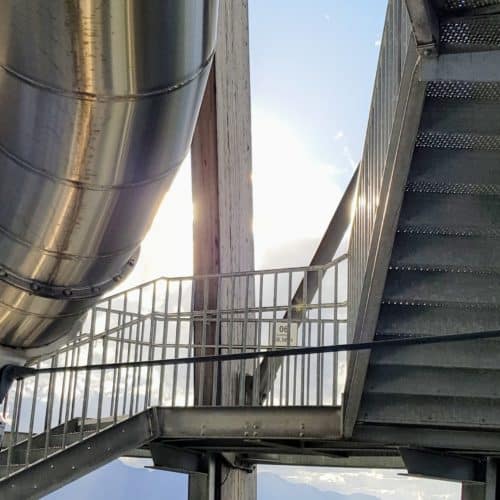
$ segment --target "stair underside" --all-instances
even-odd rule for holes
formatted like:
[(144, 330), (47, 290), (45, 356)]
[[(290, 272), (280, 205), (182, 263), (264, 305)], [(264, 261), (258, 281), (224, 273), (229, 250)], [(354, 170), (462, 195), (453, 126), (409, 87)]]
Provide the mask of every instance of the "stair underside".
[[(500, 85), (495, 82), (441, 82), (429, 84), (393, 248), (374, 339), (500, 330)], [(401, 424), (472, 429), (500, 429), (500, 340), (483, 340), (372, 351), (358, 418), (361, 424)], [(441, 50), (453, 52), (500, 49), (500, 16), (483, 17), (441, 19)], [(440, 14), (459, 16), (470, 9), (499, 8), (500, 2), (484, 0), (439, 0)]]

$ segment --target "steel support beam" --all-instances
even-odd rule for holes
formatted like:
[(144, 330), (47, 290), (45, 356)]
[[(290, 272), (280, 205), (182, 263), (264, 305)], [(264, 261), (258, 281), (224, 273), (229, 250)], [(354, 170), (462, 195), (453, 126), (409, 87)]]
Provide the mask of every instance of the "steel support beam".
[(410, 17), (418, 51), (424, 56), (437, 55), (439, 47), (439, 21), (433, 6), (430, 0), (406, 0), (406, 6)]
[(0, 486), (0, 497), (4, 500), (20, 500), (37, 499), (83, 476), (105, 464), (125, 454), (128, 450), (138, 448), (158, 437), (154, 411), (150, 410), (139, 414), (100, 432), (88, 438), (79, 444), (65, 449), (1, 481)]
[(245, 408), (231, 407), (208, 407), (204, 408), (172, 408), (157, 408), (159, 433), (164, 438), (173, 437), (180, 439), (244, 439), (249, 441), (267, 439), (271, 440), (282, 439), (299, 439), (338, 440), (341, 436), (341, 412), (340, 407), (251, 407)]
[[(400, 85), (400, 90), (390, 139), (381, 191), (383, 197), (376, 212), (373, 233), (368, 254), (367, 270), (360, 297), (360, 306), (353, 328), (353, 341), (358, 342), (373, 340), (380, 309), (380, 302), (383, 292), (401, 207), (404, 196), (404, 191), (412, 159), (425, 97), (425, 85), (419, 79), (420, 60), (415, 47), (410, 46), (406, 58)], [(370, 355), (369, 350), (352, 354), (349, 359), (344, 402), (344, 434), (348, 439), (352, 434), (358, 416)]]

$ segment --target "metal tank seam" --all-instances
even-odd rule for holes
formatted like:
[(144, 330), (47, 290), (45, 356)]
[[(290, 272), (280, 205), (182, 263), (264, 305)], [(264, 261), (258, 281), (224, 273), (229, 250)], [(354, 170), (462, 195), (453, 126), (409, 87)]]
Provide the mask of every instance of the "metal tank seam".
[(20, 290), (24, 291), (35, 296), (58, 300), (73, 301), (97, 298), (110, 289), (130, 273), (132, 269), (135, 265), (139, 254), (139, 248), (135, 253), (130, 257), (119, 273), (107, 280), (89, 286), (70, 285), (60, 286), (21, 276), (0, 265), (0, 281)]
[(5, 226), (0, 225), (0, 232), (9, 239), (29, 249), (35, 249), (39, 251), (43, 254), (52, 257), (66, 257), (70, 260), (78, 261), (110, 258), (125, 254), (136, 249), (140, 245), (141, 241), (135, 242), (129, 246), (119, 250), (119, 251), (103, 254), (87, 255), (79, 255), (57, 251), (49, 250), (31, 243), (21, 238), (20, 237), (4, 227)]
[(101, 94), (79, 91), (72, 91), (44, 84), (17, 71), (4, 64), (0, 63), (0, 69), (2, 69), (8, 74), (27, 85), (56, 95), (78, 100), (101, 101), (136, 101), (142, 99), (169, 94), (186, 86), (197, 79), (210, 66), (215, 55), (215, 49), (206, 60), (204, 60), (197, 70), (186, 78), (177, 83), (156, 90), (133, 94), (119, 94), (115, 95), (109, 94)]
[[(88, 310), (89, 306), (87, 303), (82, 307), (82, 310), (77, 313), (68, 314), (46, 315), (24, 310), (11, 305), (6, 303), (0, 299), (0, 308), (3, 307), (9, 310), (14, 312), (19, 313), (25, 316), (33, 316), (37, 318), (49, 320), (54, 319), (64, 319), (76, 317), (76, 318), (80, 317)], [(0, 344), (0, 347), (5, 345), (4, 344)], [(56, 301), (59, 299), (52, 299)]]
[(156, 177), (147, 179), (143, 181), (123, 184), (107, 185), (94, 184), (81, 181), (77, 181), (66, 178), (53, 175), (32, 165), (11, 152), (6, 147), (0, 143), (0, 153), (11, 160), (25, 170), (55, 182), (61, 184), (77, 189), (88, 191), (102, 192), (113, 191), (117, 191), (136, 188), (153, 184), (162, 180), (169, 176), (176, 168), (182, 164), (183, 160), (178, 161), (169, 167), (169, 170)]

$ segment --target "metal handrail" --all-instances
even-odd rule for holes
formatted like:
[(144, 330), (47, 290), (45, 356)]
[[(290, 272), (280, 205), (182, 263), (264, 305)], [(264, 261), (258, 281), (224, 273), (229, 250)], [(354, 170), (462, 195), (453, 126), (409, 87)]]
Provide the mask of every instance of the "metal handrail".
[[(277, 352), (287, 348), (312, 348), (311, 352), (300, 354), (272, 354), (282, 356), (279, 373), (270, 383), (269, 396), (265, 402), (266, 406), (336, 406), (342, 389), (345, 361), (342, 353), (313, 351), (346, 340), (347, 303), (347, 255), (325, 265), (177, 278), (161, 278), (106, 298), (90, 310), (78, 335), (52, 355), (37, 359), (32, 366), (40, 371), (34, 376), (13, 384), (4, 406), (9, 434), (8, 448), (0, 454), (7, 475), (53, 452), (54, 442), (62, 449), (84, 439), (89, 435), (153, 406), (203, 406), (220, 404), (218, 390), (231, 390), (235, 394), (230, 404), (237, 406), (258, 406), (262, 403), (257, 390), (247, 392), (247, 374), (259, 374), (261, 351)], [(303, 304), (294, 303), (292, 290), (311, 273), (319, 274), (322, 292)], [(194, 300), (195, 290), (206, 290), (210, 280), (216, 280), (218, 293), (216, 302)], [(229, 355), (236, 359), (216, 358), (198, 363), (192, 356)], [(198, 397), (208, 374), (213, 375), (205, 399)], [(213, 327), (220, 333), (214, 342), (208, 342), (207, 331)], [(293, 310), (300, 311), (300, 321), (281, 317)], [(280, 337), (278, 330), (285, 325), (293, 330)], [(68, 365), (82, 370), (67, 370)], [(100, 365), (87, 370), (83, 366)]]

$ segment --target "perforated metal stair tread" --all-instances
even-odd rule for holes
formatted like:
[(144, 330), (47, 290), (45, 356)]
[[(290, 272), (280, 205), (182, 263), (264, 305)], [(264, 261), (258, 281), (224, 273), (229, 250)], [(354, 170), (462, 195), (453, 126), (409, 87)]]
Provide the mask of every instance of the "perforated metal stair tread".
[(439, 99), (468, 100), (472, 99), (476, 101), (496, 101), (500, 100), (500, 82), (477, 82), (454, 80), (440, 80), (438, 81), (432, 81), (427, 84), (426, 93), (427, 97), (432, 98)]
[[(397, 364), (385, 365), (379, 364), (371, 367), (370, 372), (370, 377), (366, 386), (365, 391), (372, 394), (387, 395), (393, 394), (438, 397), (496, 399), (500, 398), (500, 387), (497, 383), (498, 379), (498, 369), (487, 369), (448, 367), (425, 365), (421, 365), (410, 370), (403, 364)], [(431, 377), (432, 384), (427, 383)]]
[(421, 133), (460, 134), (500, 136), (500, 125), (498, 119), (500, 112), (500, 103), (497, 101), (486, 101), (469, 99), (465, 100), (443, 99), (427, 98), (421, 118), (420, 129)]
[(494, 273), (500, 272), (500, 246), (498, 241), (493, 238), (474, 236), (429, 234), (421, 232), (400, 232), (396, 234), (390, 265), (392, 268), (420, 270), (424, 272), (431, 270), (439, 270), (451, 272)]
[(440, 304), (445, 303), (453, 303), (466, 304), (472, 306), (487, 306), (496, 307), (500, 306), (500, 289), (498, 275), (462, 273), (452, 273), (432, 271), (427, 272), (413, 271), (404, 271), (388, 270), (383, 298), (384, 302), (411, 302)]
[(398, 394), (392, 393), (390, 395), (368, 394), (364, 398), (360, 411), (360, 421), (364, 422), (383, 423), (389, 421), (394, 424), (429, 426), (439, 426), (469, 429), (479, 428), (495, 430), (499, 429), (498, 414), (498, 400), (490, 398), (480, 398), (456, 397)]
[(424, 193), (408, 192), (405, 196), (400, 215), (399, 226), (435, 226), (447, 228), (456, 228), (458, 232), (466, 232), (470, 228), (475, 228), (480, 231), (495, 230), (500, 230), (500, 197), (489, 196), (485, 197), (466, 197), (440, 193)]
[(416, 141), (416, 147), (423, 148), (459, 149), (495, 151), (500, 150), (500, 136), (493, 134), (486, 135), (470, 133), (452, 133), (437, 131), (431, 131), (425, 130), (418, 133)]
[(407, 304), (385, 303), (381, 306), (377, 328), (377, 335), (398, 335), (402, 334), (427, 336), (434, 335), (438, 332), (443, 335), (466, 333), (476, 331), (487, 331), (500, 330), (500, 307), (466, 307), (462, 304), (441, 304), (435, 307), (414, 303)]
[(470, 226), (466, 227), (459, 225), (448, 227), (426, 224), (406, 224), (401, 226), (397, 229), (397, 233), (421, 235), (431, 235), (455, 237), (468, 238), (466, 237), (477, 238), (489, 238), (496, 239), (500, 238), (500, 228), (487, 228)]
[(443, 20), (440, 24), (440, 45), (442, 51), (456, 52), (490, 50), (496, 50), (500, 48), (500, 14), (484, 17), (457, 17), (450, 19)]
[(451, 150), (445, 149), (427, 149), (419, 148), (414, 151), (411, 170), (408, 179), (408, 183), (427, 183), (457, 185), (476, 185), (496, 186), (500, 185), (500, 151)]
[(494, 6), (500, 6), (500, 0), (434, 0), (434, 4), (437, 9), (442, 12), (450, 12), (455, 13), (459, 11), (477, 9)]

